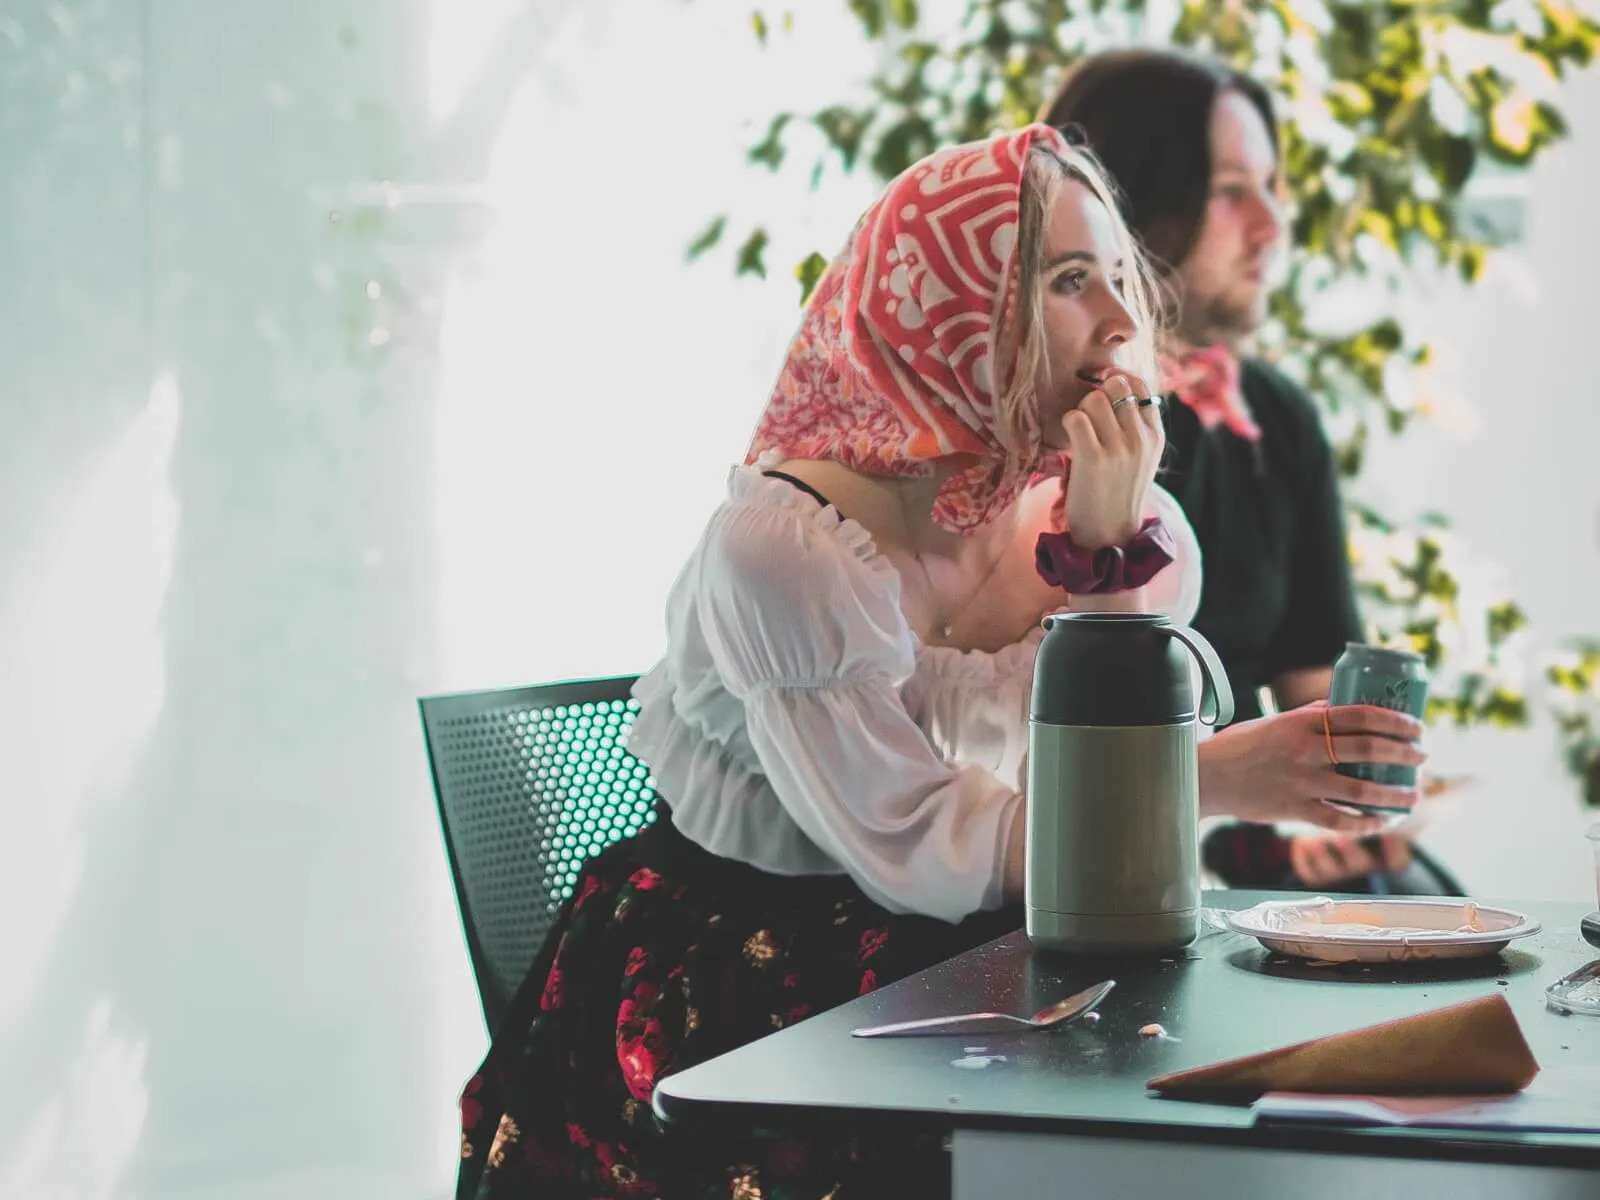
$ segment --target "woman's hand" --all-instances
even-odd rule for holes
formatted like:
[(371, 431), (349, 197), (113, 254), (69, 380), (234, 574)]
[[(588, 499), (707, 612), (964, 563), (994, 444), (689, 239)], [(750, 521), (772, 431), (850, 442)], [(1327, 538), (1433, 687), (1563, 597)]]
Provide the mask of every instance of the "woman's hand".
[(1200, 746), (1200, 800), (1202, 816), (1229, 815), (1250, 822), (1305, 821), (1338, 831), (1358, 833), (1377, 831), (1382, 819), (1338, 809), (1328, 801), (1408, 809), (1416, 803), (1417, 791), (1350, 778), (1334, 771), (1324, 731), (1324, 711), (1328, 717), (1334, 757), (1339, 761), (1420, 765), (1427, 757), (1416, 744), (1423, 732), (1423, 724), (1410, 716), (1380, 707), (1355, 705), (1331, 707), (1321, 702), (1227, 728)]
[(1109, 378), (1063, 418), (1063, 428), (1069, 444), (1070, 461), (1065, 497), (1067, 528), (1078, 545), (1090, 550), (1127, 544), (1140, 530), (1148, 494), (1165, 446), (1160, 404), (1151, 401), (1147, 384), (1133, 373), (1120, 373)]

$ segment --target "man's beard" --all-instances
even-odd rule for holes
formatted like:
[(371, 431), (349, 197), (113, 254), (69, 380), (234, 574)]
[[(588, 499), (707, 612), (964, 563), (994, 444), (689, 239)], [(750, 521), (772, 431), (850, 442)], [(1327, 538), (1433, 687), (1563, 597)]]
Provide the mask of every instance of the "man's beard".
[(1197, 346), (1218, 343), (1233, 343), (1252, 335), (1263, 322), (1265, 315), (1265, 299), (1259, 295), (1243, 300), (1220, 295), (1205, 297), (1191, 295), (1185, 298), (1176, 331), (1184, 341)]

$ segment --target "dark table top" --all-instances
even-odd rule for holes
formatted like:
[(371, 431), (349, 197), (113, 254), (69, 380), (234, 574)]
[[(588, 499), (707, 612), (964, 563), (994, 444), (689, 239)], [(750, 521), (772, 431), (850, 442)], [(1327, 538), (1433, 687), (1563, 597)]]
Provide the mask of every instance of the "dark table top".
[[(1502, 905), (1540, 919), (1544, 929), (1492, 958), (1406, 967), (1314, 967), (1269, 955), (1256, 941), (1226, 932), (1210, 934), (1177, 957), (1115, 963), (1069, 959), (1033, 952), (1020, 930), (919, 974), (664, 1080), (655, 1094), (660, 1117), (684, 1129), (728, 1131), (883, 1119), (945, 1128), (988, 1127), (1349, 1151), (1364, 1154), (1438, 1155), (1499, 1161), (1536, 1161), (1600, 1167), (1600, 1135), (1344, 1129), (1281, 1125), (1255, 1127), (1248, 1106), (1160, 1099), (1145, 1089), (1152, 1077), (1457, 1003), (1498, 989), (1506, 995), (1541, 1066), (1600, 1067), (1600, 1018), (1558, 1015), (1545, 1007), (1543, 989), (1596, 954), (1579, 934), (1583, 905), (1523, 902)], [(923, 1038), (854, 1039), (849, 1030), (860, 1026), (958, 1012), (988, 1010), (1027, 1014), (1105, 977), (1118, 980), (1096, 1027), (1074, 1024), (1050, 1035), (1027, 1031)], [(1213, 908), (1246, 908), (1272, 894), (1218, 891), (1205, 898)], [(1164, 1025), (1169, 1038), (1148, 1039), (1137, 1032), (1149, 1022)], [(980, 1067), (973, 1061), (986, 1054), (1005, 1057)]]

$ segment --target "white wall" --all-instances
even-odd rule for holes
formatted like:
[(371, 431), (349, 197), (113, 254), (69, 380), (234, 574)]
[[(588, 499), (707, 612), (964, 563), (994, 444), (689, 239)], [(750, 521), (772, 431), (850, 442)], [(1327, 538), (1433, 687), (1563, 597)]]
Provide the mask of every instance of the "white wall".
[[(284, 0), (269, 6), (182, 0), (0, 0), (0, 682), (0, 1196), (214, 1198), (442, 1195), (452, 1172), (451, 1097), (484, 1044), (431, 808), (413, 701), (420, 692), (638, 669), (659, 649), (661, 596), (763, 400), (797, 313), (786, 263), (839, 242), (865, 195), (859, 180), (813, 195), (746, 170), (740, 151), (775, 106), (821, 104), (868, 64), (846, 17), (806, 6), (795, 45), (759, 53), (733, 0), (591, 0), (579, 8), (514, 0)], [(1510, 569), (1547, 630), (1596, 629), (1592, 414), (1582, 362), (1594, 248), (1581, 184), (1584, 145), (1600, 146), (1595, 81), (1584, 82), (1572, 110), (1589, 134), (1543, 174), (1531, 229), (1541, 304), (1520, 308), (1503, 288), (1454, 302), (1486, 428), (1416, 477), (1416, 488)], [(1468, 745), (1485, 783), (1437, 840), (1484, 894), (1585, 894), (1571, 795), (1539, 735)], [(778, 223), (771, 285), (730, 282), (725, 260), (687, 268), (681, 249), (712, 213), (728, 207)], [(1564, 566), (1549, 554), (1572, 532), (1580, 552)]]
[(419, 76), (419, 20), (377, 21), (370, 3), (227, 6), (169, 0), (154, 3), (10, 4), (1, 34), (7, 243), (3, 267), (6, 451), (0, 641), (9, 703), (25, 720), (6, 726), (0, 906), (11, 940), (40, 943), (38, 957), (4, 976), (8, 1003), (0, 1033), (0, 1195), (193, 1196), (319, 1194), (292, 1181), (344, 1178), (369, 1194), (410, 1195), (437, 1160), (436, 1112), (417, 1099), (437, 1085), (438, 1005), (419, 946), (442, 892), (408, 695), (425, 678), (434, 653), (428, 430), (432, 398), (426, 358), (380, 362), (346, 350), (341, 285), (317, 286), (321, 263), (339, 280), (366, 272), (386, 248), (341, 240), (310, 196), (314, 188), (400, 168), (416, 119), (402, 109)]

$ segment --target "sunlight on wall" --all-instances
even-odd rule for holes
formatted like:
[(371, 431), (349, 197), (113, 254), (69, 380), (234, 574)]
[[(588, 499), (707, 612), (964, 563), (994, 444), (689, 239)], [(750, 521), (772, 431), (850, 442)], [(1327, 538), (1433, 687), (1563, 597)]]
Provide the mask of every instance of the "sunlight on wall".
[[(487, 183), (492, 219), (483, 246), (464, 249), (445, 297), (436, 442), (443, 687), (471, 687), (641, 669), (660, 650), (660, 599), (744, 446), (799, 314), (789, 267), (809, 249), (836, 250), (873, 187), (856, 177), (809, 192), (801, 178), (773, 178), (749, 168), (743, 152), (767, 113), (806, 107), (870, 65), (872, 48), (840, 35), (854, 19), (846, 12), (802, 16), (794, 36), (761, 51), (750, 34), (748, 11), (728, 3), (683, 6), (616, 0), (609, 21), (572, 18), (557, 37), (562, 63), (603, 63), (603, 70), (563, 80), (533, 64), (495, 142)], [(738, 233), (761, 220), (774, 226), (770, 283), (734, 282), (726, 255), (687, 265), (683, 248), (718, 211), (733, 211)], [(819, 80), (812, 68), (830, 46), (837, 73)]]
[[(0, 649), (0, 733), (9, 784), (0, 793), (0, 957), (0, 1032), (11, 1029), (39, 986), (58, 926), (69, 910), (81, 876), (85, 812), (95, 799), (115, 793), (156, 720), (166, 691), (160, 613), (172, 570), (179, 510), (168, 479), (180, 408), (177, 387), (167, 375), (152, 388), (150, 400), (41, 538), (37, 561), (18, 576), (26, 581), (19, 611), (3, 623), (10, 641)], [(92, 685), (95, 702), (86, 708), (83, 694)]]
[[(0, 1038), (18, 1031), (48, 974), (56, 938), (72, 911), (84, 872), (85, 836), (93, 807), (117, 796), (161, 710), (166, 690), (162, 610), (172, 573), (179, 511), (169, 478), (181, 407), (178, 386), (166, 373), (154, 383), (147, 403), (45, 530), (33, 562), (17, 575), (23, 582), (19, 608), (0, 624), (10, 639), (0, 649), (0, 760), (5, 762), (9, 784), (0, 793), (0, 1000)], [(37, 1119), (0, 1166), (0, 1196), (111, 1197), (136, 1145), (148, 1100), (142, 1074), (146, 1045), (135, 1036), (113, 1032), (110, 1000), (97, 1003), (58, 1093), (40, 1097)]]
[(429, 117), (437, 123), (448, 119), (474, 80), (475, 72), (494, 48), (497, 35), (527, 0), (454, 0), (447, 4), (435, 2), (429, 12), (427, 96)]
[(102, 1000), (90, 1012), (72, 1064), (56, 1091), (39, 1097), (34, 1116), (10, 1161), (0, 1164), (0, 1196), (48, 1200), (115, 1200), (125, 1194), (119, 1183), (136, 1150), (149, 1106), (149, 1090), (144, 1076), (148, 1043), (112, 1031), (111, 1002)]

